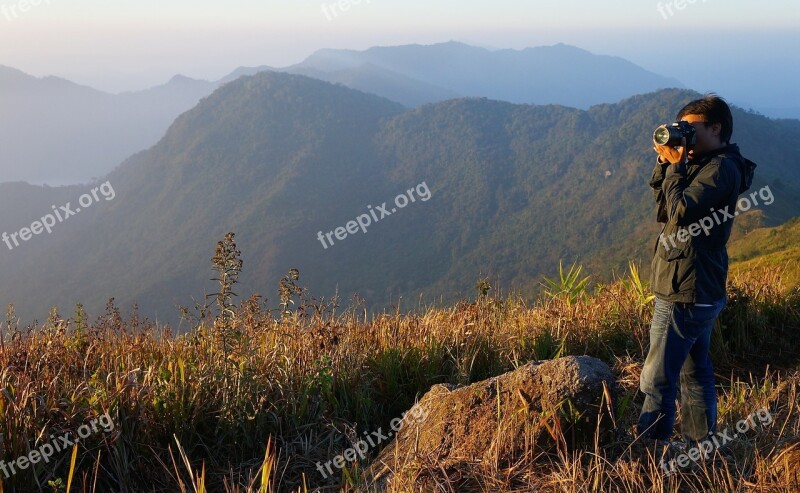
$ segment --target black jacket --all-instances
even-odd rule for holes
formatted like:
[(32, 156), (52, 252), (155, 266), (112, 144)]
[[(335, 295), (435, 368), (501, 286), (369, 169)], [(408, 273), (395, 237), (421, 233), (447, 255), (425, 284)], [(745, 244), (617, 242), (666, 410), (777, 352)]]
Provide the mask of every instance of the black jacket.
[(726, 244), (731, 234), (742, 177), (740, 169), (744, 162), (737, 145), (733, 144), (715, 151), (693, 157), (686, 165), (656, 164), (650, 184), (653, 189), (658, 209), (657, 220), (665, 224), (655, 246), (651, 272), (651, 288), (657, 296), (668, 301), (683, 303), (713, 303), (725, 297), (728, 262)]

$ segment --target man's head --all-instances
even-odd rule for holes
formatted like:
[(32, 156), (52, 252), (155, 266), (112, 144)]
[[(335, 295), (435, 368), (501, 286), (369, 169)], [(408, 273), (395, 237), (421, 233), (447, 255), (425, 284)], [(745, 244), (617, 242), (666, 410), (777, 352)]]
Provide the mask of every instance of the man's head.
[(730, 108), (724, 99), (714, 94), (708, 94), (702, 98), (688, 103), (678, 114), (677, 120), (687, 121), (695, 127), (697, 135), (697, 143), (690, 152), (698, 154), (715, 150), (727, 145), (730, 141), (733, 130), (733, 120)]

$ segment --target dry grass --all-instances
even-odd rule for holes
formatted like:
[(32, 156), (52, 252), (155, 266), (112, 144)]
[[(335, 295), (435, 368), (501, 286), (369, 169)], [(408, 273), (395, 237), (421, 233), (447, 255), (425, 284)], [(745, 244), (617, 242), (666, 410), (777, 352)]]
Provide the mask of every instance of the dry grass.
[(618, 440), (612, 445), (549, 457), (530, 448), (514, 465), (468, 464), (461, 471), (441, 471), (434, 462), (421, 463), (402, 491), (698, 491), (796, 491), (800, 466), (800, 408), (798, 401), (800, 357), (800, 289), (786, 289), (775, 270), (732, 279), (729, 289), (731, 304), (722, 317), (712, 345), (719, 386), (720, 430), (762, 407), (768, 409), (775, 420), (731, 444), (729, 458), (664, 477), (650, 451), (630, 437), (642, 398), (637, 392), (652, 305), (636, 276), (586, 292), (584, 286), (531, 303), (513, 296), (483, 296), (445, 308), (427, 308), (418, 313), (387, 313), (371, 317), (357, 301), (342, 311), (335, 303), (311, 299), (288, 278), (284, 279), (282, 308), (271, 310), (256, 296), (235, 306), (230, 299), (221, 304), (232, 313), (202, 320), (187, 334), (177, 334), (135, 316), (123, 319), (112, 301), (103, 315), (90, 323), (80, 308), (71, 319), (54, 312), (48, 321), (36, 327), (19, 328), (11, 309), (3, 326), (0, 350), (0, 404), (3, 459), (8, 463), (51, 439), (108, 412), (114, 420), (115, 430), (82, 439), (72, 466), (70, 449), (4, 480), (0, 491), (65, 491), (71, 475), (70, 491), (134, 492), (163, 491), (355, 491), (366, 462), (346, 468), (340, 476), (325, 480), (315, 468), (351, 446), (363, 432), (386, 427), (435, 383), (467, 384), (507, 371), (532, 360), (571, 354), (591, 354), (611, 364), (623, 390), (617, 404)]

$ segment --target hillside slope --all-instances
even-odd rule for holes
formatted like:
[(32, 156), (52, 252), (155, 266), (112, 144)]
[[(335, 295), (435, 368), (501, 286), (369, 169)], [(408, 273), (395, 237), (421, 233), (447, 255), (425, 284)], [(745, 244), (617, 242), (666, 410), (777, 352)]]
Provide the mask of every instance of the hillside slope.
[(782, 275), (785, 288), (790, 289), (800, 285), (800, 218), (795, 218), (782, 225), (768, 228), (761, 228), (754, 230), (730, 244), (729, 251), (732, 272), (763, 270), (778, 267), (782, 269)]
[[(42, 318), (54, 303), (69, 311), (79, 301), (96, 313), (111, 296), (126, 308), (138, 303), (143, 314), (174, 322), (178, 304), (187, 305), (214, 289), (208, 264), (216, 243), (228, 231), (235, 231), (245, 262), (240, 293), (273, 296), (277, 279), (292, 267), (299, 267), (304, 283), (322, 296), (361, 294), (370, 309), (379, 310), (402, 299), (453, 300), (471, 292), (476, 279), (488, 275), (527, 294), (534, 294), (543, 275), (552, 275), (560, 260), (580, 262), (602, 275), (624, 268), (630, 258), (648, 259), (656, 233), (651, 193), (646, 184), (652, 168), (651, 130), (696, 94), (672, 89), (586, 110), (555, 106), (517, 105), (483, 99), (460, 99), (408, 110), (396, 103), (347, 88), (296, 75), (265, 73), (228, 83), (177, 120), (157, 146), (134, 156), (105, 178), (115, 191), (114, 200), (101, 200), (53, 229), (11, 250), (0, 249), (0, 302), (16, 304), (21, 316)], [(771, 225), (799, 214), (796, 156), (789, 143), (800, 140), (800, 127), (736, 110), (738, 142), (760, 166), (755, 190), (770, 184), (775, 201), (761, 207)], [(17, 232), (67, 200), (75, 204), (91, 187), (41, 188), (6, 183), (7, 194), (0, 195), (0, 231)], [(373, 214), (365, 233), (350, 221)], [(395, 197), (411, 190), (417, 198), (402, 205)]]

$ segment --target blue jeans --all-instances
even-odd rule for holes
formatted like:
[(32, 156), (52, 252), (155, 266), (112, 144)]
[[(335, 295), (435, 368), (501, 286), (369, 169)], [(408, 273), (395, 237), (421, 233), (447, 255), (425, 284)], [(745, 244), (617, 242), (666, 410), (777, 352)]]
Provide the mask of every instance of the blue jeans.
[(640, 389), (646, 396), (639, 419), (637, 430), (641, 436), (668, 441), (672, 433), (676, 417), (676, 399), (678, 386), (680, 382), (681, 395), (682, 431), (685, 438), (690, 441), (699, 441), (716, 432), (717, 410), (717, 397), (712, 363), (709, 354), (711, 333), (716, 319), (726, 304), (725, 298), (708, 306), (669, 302), (656, 297), (654, 314), (650, 330), (650, 346), (640, 379)]

